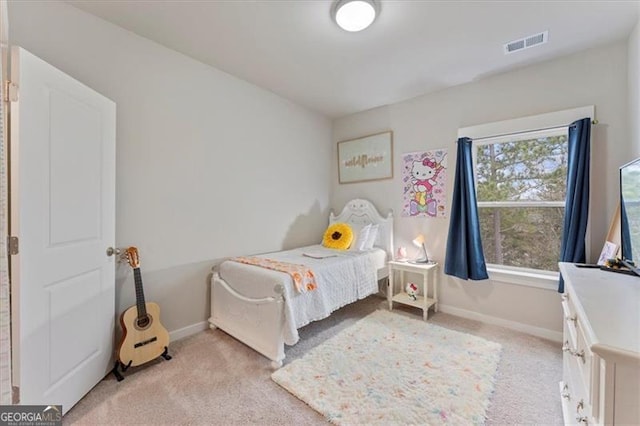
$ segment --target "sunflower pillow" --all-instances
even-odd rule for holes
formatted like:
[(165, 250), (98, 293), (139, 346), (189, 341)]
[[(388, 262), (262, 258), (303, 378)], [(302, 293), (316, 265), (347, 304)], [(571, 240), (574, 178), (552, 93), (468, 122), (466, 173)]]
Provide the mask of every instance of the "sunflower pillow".
[(347, 250), (351, 244), (353, 239), (353, 232), (350, 226), (345, 223), (338, 222), (330, 225), (325, 231), (322, 243), (323, 246), (328, 248), (342, 250)]

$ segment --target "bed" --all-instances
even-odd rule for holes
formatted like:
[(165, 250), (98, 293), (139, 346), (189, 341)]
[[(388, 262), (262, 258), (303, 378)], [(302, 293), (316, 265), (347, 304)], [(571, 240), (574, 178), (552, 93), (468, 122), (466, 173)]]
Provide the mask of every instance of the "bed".
[(211, 316), (208, 321), (212, 329), (219, 328), (249, 346), (269, 359), (274, 369), (282, 366), (285, 357), (284, 344), (293, 345), (299, 340), (298, 329), (311, 322), (326, 318), (336, 309), (379, 292), (378, 282), (388, 277), (387, 261), (393, 257), (393, 217), (391, 211), (384, 218), (368, 200), (355, 199), (348, 202), (338, 216), (330, 211), (329, 224), (341, 222), (349, 224), (356, 232), (368, 224), (378, 225), (378, 232), (373, 249), (363, 251), (347, 250), (341, 251), (329, 249), (319, 244), (285, 251), (264, 254), (255, 257), (305, 265), (313, 271), (317, 284), (316, 290), (298, 293), (294, 288), (292, 279), (287, 273), (230, 260), (226, 260), (213, 268), (211, 299)]

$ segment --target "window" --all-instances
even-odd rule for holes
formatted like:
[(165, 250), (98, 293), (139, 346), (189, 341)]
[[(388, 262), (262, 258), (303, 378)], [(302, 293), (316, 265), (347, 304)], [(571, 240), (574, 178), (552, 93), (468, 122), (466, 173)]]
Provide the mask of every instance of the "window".
[(475, 153), (477, 196), (483, 247), (486, 262), (490, 264), (549, 271), (557, 271), (561, 243), (566, 189), (567, 159), (567, 127), (495, 137), (474, 141)]

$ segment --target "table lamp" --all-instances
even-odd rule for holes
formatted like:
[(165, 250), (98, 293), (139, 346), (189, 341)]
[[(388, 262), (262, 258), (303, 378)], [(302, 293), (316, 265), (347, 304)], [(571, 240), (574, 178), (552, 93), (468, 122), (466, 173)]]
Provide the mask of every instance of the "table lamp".
[(428, 258), (427, 252), (425, 244), (425, 237), (421, 234), (420, 234), (413, 240), (413, 244), (417, 246), (418, 247), (422, 247), (424, 254), (424, 258), (411, 261), (413, 263), (425, 264), (430, 263), (429, 259)]

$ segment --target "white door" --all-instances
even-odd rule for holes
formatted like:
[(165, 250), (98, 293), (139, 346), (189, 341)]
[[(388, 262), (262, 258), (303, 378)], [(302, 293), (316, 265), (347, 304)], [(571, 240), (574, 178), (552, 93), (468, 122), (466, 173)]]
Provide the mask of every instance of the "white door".
[(11, 103), (10, 167), (11, 171), (11, 234), (19, 237), (19, 254), (11, 258), (14, 334), (15, 385), (20, 388), (20, 404), (62, 404), (65, 413), (109, 372), (112, 360), (115, 319), (115, 258), (107, 256), (106, 249), (115, 242), (115, 104), (111, 101), (21, 48), (13, 48), (10, 79), (18, 86), (17, 100)]

